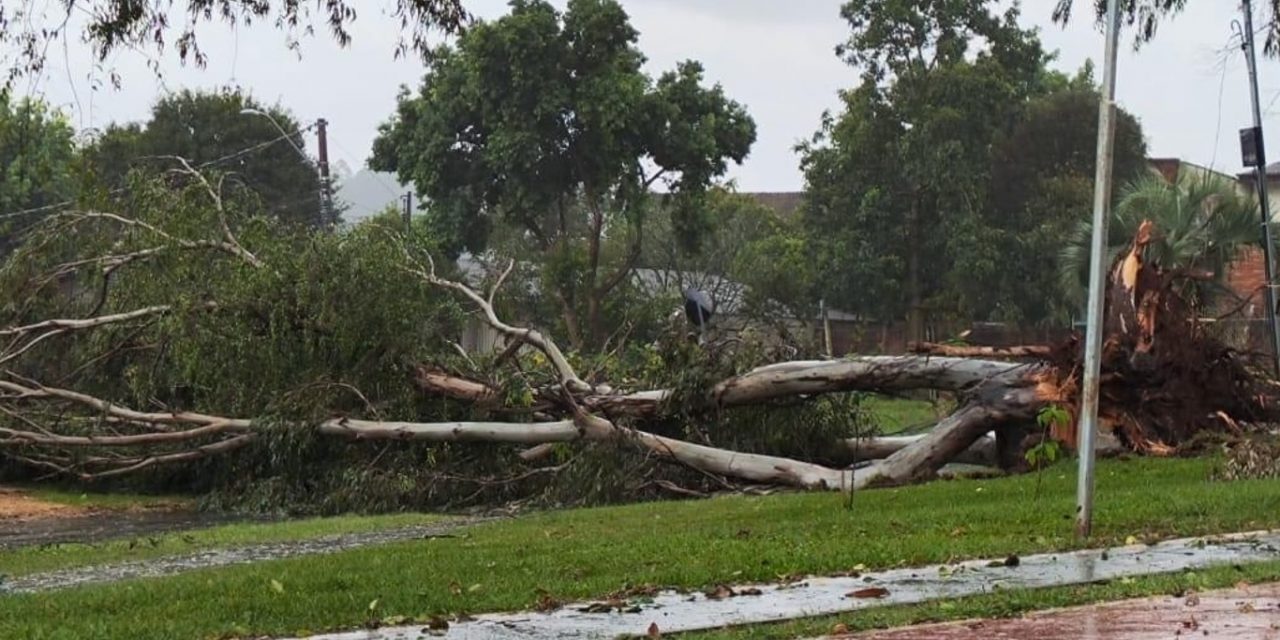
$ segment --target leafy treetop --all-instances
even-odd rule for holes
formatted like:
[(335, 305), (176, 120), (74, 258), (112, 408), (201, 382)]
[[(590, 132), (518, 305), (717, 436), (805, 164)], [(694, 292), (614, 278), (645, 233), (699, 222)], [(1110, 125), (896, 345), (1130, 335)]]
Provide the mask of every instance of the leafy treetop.
[[(402, 92), (396, 116), (382, 127), (370, 163), (373, 168), (397, 172), (402, 180), (413, 183), (426, 204), (436, 235), (453, 252), (486, 250), (496, 238), (515, 239), (522, 260), (534, 254), (557, 263), (544, 274), (548, 289), (561, 299), (570, 335), (575, 335), (573, 314), (586, 314), (584, 333), (599, 337), (602, 299), (622, 282), (638, 255), (641, 234), (636, 231), (654, 205), (650, 190), (661, 185), (671, 194), (661, 202), (674, 214), (682, 241), (692, 247), (704, 222), (700, 201), (709, 185), (726, 171), (728, 162), (741, 162), (755, 139), (755, 125), (742, 106), (726, 97), (719, 86), (705, 87), (701, 64), (687, 60), (654, 81), (641, 68), (645, 58), (635, 46), (638, 35), (620, 5), (612, 0), (571, 0), (563, 14), (543, 0), (513, 0), (509, 14), (493, 22), (475, 24), (452, 46), (435, 50), (418, 95)], [(603, 273), (606, 237), (629, 239), (610, 274)]]
[(0, 214), (5, 214), (0, 220), (0, 253), (8, 253), (23, 230), (29, 226), (51, 206), (68, 200), (74, 192), (73, 168), (75, 157), (74, 132), (70, 124), (60, 113), (51, 111), (41, 102), (30, 99), (14, 100), (0, 90)]
[(125, 175), (130, 169), (153, 170), (168, 168), (172, 165), (161, 156), (181, 156), (197, 166), (207, 165), (226, 174), (226, 184), (245, 187), (259, 196), (265, 209), (273, 216), (286, 222), (316, 227), (328, 224), (321, 206), (318, 169), (299, 150), (305, 147), (302, 128), (288, 111), (278, 106), (268, 107), (239, 91), (195, 92), (184, 90), (161, 99), (153, 108), (150, 120), (143, 124), (111, 125), (88, 147), (85, 154), (89, 165), (105, 185), (114, 188), (125, 184)]
[[(92, 45), (99, 63), (121, 48), (132, 49), (148, 55), (152, 49), (161, 54), (171, 44), (183, 63), (190, 61), (203, 68), (208, 58), (198, 45), (196, 30), (204, 23), (221, 22), (231, 28), (266, 21), (285, 33), (289, 48), (297, 50), (299, 36), (313, 35), (317, 23), (323, 23), (337, 43), (345, 47), (351, 40), (350, 26), (357, 18), (356, 3), (345, 0), (187, 0), (181, 3), (170, 0), (93, 0), (85, 2), (64, 1), (50, 23), (48, 7), (37, 11), (28, 2), (9, 7), (0, 5), (0, 48), (16, 51), (10, 66), (6, 86), (22, 75), (37, 75), (43, 68), (49, 44), (68, 36), (71, 24), (79, 25), (79, 37)], [(460, 32), (471, 19), (459, 0), (396, 0), (390, 14), (399, 21), (402, 33), (394, 51), (397, 57), (411, 52), (424, 53), (429, 50), (427, 35), (436, 27), (446, 33)], [(148, 64), (159, 73), (159, 61), (151, 57)], [(174, 35), (177, 22), (184, 25)], [(112, 80), (119, 85), (119, 78), (113, 75)]]

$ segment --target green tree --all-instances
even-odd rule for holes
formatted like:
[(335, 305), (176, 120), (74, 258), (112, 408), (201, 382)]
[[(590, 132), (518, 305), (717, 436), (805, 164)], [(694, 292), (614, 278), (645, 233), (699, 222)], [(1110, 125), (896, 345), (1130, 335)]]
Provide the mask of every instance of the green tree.
[[(1005, 266), (994, 282), (983, 282), (973, 295), (988, 298), (981, 308), (990, 318), (1013, 321), (1065, 323), (1077, 309), (1059, 288), (1058, 269), (1053, 257), (1091, 209), (1096, 162), (1097, 114), (1099, 95), (1088, 63), (1074, 78), (1052, 73), (1045, 83), (1048, 93), (1029, 99), (1013, 126), (998, 133), (994, 141), (986, 222), (996, 229), (999, 254)], [(1148, 172), (1144, 135), (1136, 117), (1118, 108), (1113, 172), (1121, 184)]]
[[(605, 332), (604, 301), (626, 279), (640, 252), (643, 220), (653, 213), (673, 214), (679, 237), (690, 247), (706, 225), (700, 204), (709, 185), (726, 171), (728, 161), (741, 162), (755, 138), (755, 126), (741, 105), (726, 98), (719, 86), (706, 88), (698, 62), (684, 62), (654, 81), (640, 69), (645, 58), (635, 46), (638, 35), (622, 8), (613, 0), (571, 0), (563, 15), (543, 0), (513, 0), (509, 14), (491, 23), (478, 23), (458, 39), (456, 46), (435, 51), (418, 95), (402, 94), (396, 116), (382, 127), (370, 164), (374, 169), (396, 171), (401, 180), (414, 183), (427, 208), (435, 233), (453, 252), (479, 252), (496, 245), (507, 254), (541, 261), (541, 289), (558, 301), (565, 330), (575, 346), (599, 345)], [(660, 207), (648, 193), (659, 184), (670, 192)]]
[[(14, 100), (6, 93), (0, 90), (0, 213), (8, 214), (16, 211), (46, 207), (69, 199), (73, 195), (74, 130), (60, 113), (50, 111), (44, 103), (30, 99)], [(0, 231), (3, 235), (0, 245), (0, 251), (7, 253), (15, 240), (14, 234), (33, 221), (28, 215), (0, 219)]]
[(746, 195), (737, 193), (726, 187), (716, 187), (707, 192), (704, 207), (708, 230), (701, 239), (697, 251), (685, 251), (677, 240), (677, 232), (666, 218), (657, 217), (647, 222), (644, 231), (644, 250), (639, 266), (655, 269), (676, 282), (668, 282), (668, 289), (676, 292), (686, 284), (709, 289), (708, 293), (717, 299), (739, 295), (743, 304), (736, 313), (752, 316), (777, 315), (788, 312), (803, 314), (813, 310), (817, 298), (814, 292), (816, 265), (809, 253), (809, 244), (798, 221), (781, 219), (775, 210)]
[(926, 306), (961, 314), (972, 314), (982, 301), (973, 299), (974, 283), (988, 282), (1003, 268), (994, 250), (991, 224), (982, 218), (989, 178), (990, 146), (995, 134), (1015, 118), (1026, 98), (1042, 86), (1045, 57), (1034, 34), (1018, 28), (1015, 9), (997, 17), (986, 3), (957, 3), (940, 0), (906, 3), (895, 0), (853, 0), (841, 10), (854, 32), (840, 54), (864, 71), (861, 85), (842, 94), (845, 111), (839, 118), (828, 117), (812, 142), (801, 146), (807, 189), (805, 216), (818, 255), (832, 283), (828, 298), (834, 306), (882, 319), (907, 317), (912, 336), (921, 337)]
[[(281, 107), (267, 107), (239, 91), (195, 92), (185, 90), (163, 98), (153, 107), (150, 119), (144, 124), (111, 125), (87, 148), (85, 154), (89, 165), (103, 184), (110, 188), (122, 187), (128, 170), (163, 171), (174, 168), (163, 156), (180, 156), (196, 166), (208, 166), (223, 173), (227, 184), (246, 188), (259, 196), (265, 209), (273, 216), (288, 223), (318, 227), (335, 221), (327, 218), (321, 202), (318, 169), (299, 151), (306, 147), (301, 127), (291, 114)], [(282, 130), (293, 135), (282, 140)]]
[[(1153, 221), (1157, 232), (1156, 240), (1148, 246), (1144, 257), (1166, 269), (1181, 269), (1211, 273), (1219, 284), (1226, 275), (1227, 267), (1243, 247), (1260, 244), (1257, 202), (1249, 195), (1243, 194), (1234, 182), (1210, 174), (1194, 175), (1185, 173), (1172, 183), (1156, 175), (1148, 175), (1126, 184), (1108, 225), (1108, 265), (1129, 245), (1143, 220)], [(1083, 305), (1087, 291), (1088, 268), (1092, 229), (1091, 221), (1082, 218), (1075, 232), (1061, 250), (1059, 261), (1062, 286), (1079, 309)], [(1208, 288), (1195, 284), (1185, 292), (1207, 300)]]

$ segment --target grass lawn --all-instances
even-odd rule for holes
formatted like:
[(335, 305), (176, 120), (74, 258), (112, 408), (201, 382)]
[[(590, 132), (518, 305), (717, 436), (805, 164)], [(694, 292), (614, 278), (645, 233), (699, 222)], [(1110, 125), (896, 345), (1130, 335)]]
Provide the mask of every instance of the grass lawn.
[(869, 394), (863, 398), (862, 405), (868, 412), (873, 423), (879, 427), (881, 434), (890, 435), (921, 426), (935, 424), (940, 418), (937, 407), (928, 401)]
[(105, 564), (187, 554), (203, 550), (291, 540), (305, 540), (331, 535), (368, 532), (439, 522), (443, 517), (427, 514), (393, 514), (369, 517), (349, 516), (295, 520), (282, 522), (230, 524), (180, 533), (152, 534), (140, 540), (123, 539), (94, 544), (63, 544), (47, 547), (25, 547), (0, 552), (0, 575), (16, 576), (86, 565)]
[(194, 502), (192, 498), (184, 496), (164, 496), (117, 493), (88, 492), (71, 489), (53, 488), (39, 486), (9, 485), (13, 488), (20, 489), (23, 494), (43, 501), (82, 508), (116, 510), (170, 508), (177, 509), (190, 508)]
[[(837, 572), (862, 564), (871, 569), (1078, 547), (1071, 533), (1075, 483), (1072, 464), (1063, 464), (1037, 476), (944, 482), (858, 493), (848, 510), (842, 495), (811, 493), (646, 504), (556, 512), (476, 526), (462, 537), (400, 543), (339, 553), (194, 572), (178, 576), (39, 594), (0, 597), (0, 638), (181, 638), (241, 634), (286, 634), (356, 626), (370, 619), (529, 608), (543, 590), (560, 599), (588, 598), (640, 584), (698, 587), (716, 583), (770, 580), (781, 574)], [(1280, 527), (1280, 481), (1208, 482), (1211, 462), (1203, 460), (1103, 461), (1099, 466), (1095, 545), (1121, 544), (1130, 535), (1145, 539)], [(1040, 603), (1040, 595), (1006, 596)], [(1001, 600), (990, 607), (1013, 606)]]

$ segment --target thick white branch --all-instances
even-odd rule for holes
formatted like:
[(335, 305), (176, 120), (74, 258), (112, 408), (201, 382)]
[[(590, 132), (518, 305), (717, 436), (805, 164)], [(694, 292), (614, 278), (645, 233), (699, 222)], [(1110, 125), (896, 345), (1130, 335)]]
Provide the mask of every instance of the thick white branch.
[[(145, 230), (169, 242), (175, 246), (186, 249), (210, 248), (222, 251), (241, 259), (255, 268), (260, 268), (265, 265), (258, 258), (234, 241), (234, 237), (223, 241), (193, 240), (179, 238), (151, 224), (114, 213), (97, 211), (77, 211), (59, 215), (63, 217), (68, 216), (79, 219), (94, 219), (109, 220), (120, 224)], [(159, 251), (159, 249), (150, 249), (141, 253), (152, 254)], [(134, 258), (145, 257), (140, 255)]]
[(81, 319), (50, 319), (35, 323), (3, 329), (0, 329), (0, 336), (9, 336), (51, 329), (79, 330), (166, 313), (172, 309), (171, 305), (158, 305), (137, 309), (132, 311)]
[[(962, 392), (987, 382), (1002, 381), (1012, 384), (1035, 375), (1041, 368), (1037, 365), (958, 358), (934, 358), (918, 356), (865, 356), (836, 361), (792, 361), (763, 366), (719, 383), (712, 388), (707, 399), (710, 404), (723, 407), (744, 406), (780, 399), (827, 393), (859, 391), (876, 392), (896, 392), (921, 389), (932, 389)], [(629, 393), (592, 393), (581, 396), (577, 401), (585, 408), (613, 415), (653, 415), (673, 395), (671, 390), (648, 390)], [(497, 392), (484, 384), (435, 371), (422, 367), (418, 378), (419, 386), (430, 392), (465, 400), (479, 401), (497, 397)], [(558, 397), (546, 397), (550, 401), (557, 401)]]
[(900, 391), (918, 389), (961, 391), (1001, 378), (1009, 380), (1035, 372), (1037, 368), (1032, 365), (960, 358), (905, 356), (864, 356), (839, 361), (795, 361), (764, 366), (717, 384), (712, 390), (710, 399), (722, 406), (752, 404), (774, 399), (832, 392), (865, 391)]
[[(854, 461), (877, 460), (885, 459), (910, 446), (918, 443), (925, 438), (927, 434), (905, 436), (885, 436), (866, 438), (850, 438), (841, 441), (842, 453)], [(953, 458), (950, 462), (990, 466), (996, 465), (998, 461), (996, 438), (991, 432), (980, 437), (971, 445)]]
[[(491, 302), (472, 288), (458, 282), (438, 277), (432, 263), (429, 269), (415, 268), (409, 270), (431, 284), (458, 292), (478, 306), (489, 324), (496, 330), (511, 339), (528, 343), (546, 354), (561, 381), (569, 391), (576, 393), (592, 392), (593, 388), (579, 377), (555, 342), (534, 329), (516, 327), (503, 322), (497, 315)], [(406, 249), (406, 257), (413, 259)]]
[(104, 435), (74, 436), (0, 428), (0, 436), (4, 436), (0, 444), (29, 444), (65, 447), (87, 447), (138, 446), (179, 443), (207, 436), (230, 432), (243, 431), (245, 427), (237, 425), (230, 421), (223, 421), (185, 430), (128, 435)]
[(513, 443), (531, 445), (577, 440), (582, 434), (572, 420), (540, 423), (451, 422), (443, 423), (387, 422), (340, 418), (326, 421), (318, 427), (321, 433), (361, 440), (412, 440), (432, 442), (476, 442)]
[(248, 419), (234, 419), (192, 412), (143, 412), (119, 406), (99, 398), (71, 390), (49, 387), (31, 383), (26, 385), (6, 380), (0, 380), (0, 390), (9, 392), (14, 395), (3, 398), (9, 400), (61, 400), (85, 406), (105, 415), (140, 424), (186, 424), (199, 425), (226, 424), (228, 430), (248, 431), (252, 426), (252, 421)]

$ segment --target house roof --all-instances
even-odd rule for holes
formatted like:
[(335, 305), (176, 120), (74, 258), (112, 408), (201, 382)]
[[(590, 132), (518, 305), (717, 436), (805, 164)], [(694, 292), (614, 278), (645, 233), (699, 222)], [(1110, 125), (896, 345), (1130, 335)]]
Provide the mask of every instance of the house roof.
[(803, 200), (803, 192), (796, 191), (794, 192), (747, 192), (740, 194), (755, 199), (759, 203), (775, 211), (780, 217), (787, 218), (795, 214)]
[[(1273, 180), (1280, 179), (1280, 162), (1274, 162), (1267, 165), (1265, 170), (1268, 182)], [(1255, 171), (1251, 170), (1237, 174), (1237, 178), (1243, 181), (1247, 181), (1252, 182), (1255, 177)]]
[[(632, 278), (637, 287), (650, 296), (669, 295), (677, 298), (681, 296), (683, 288), (688, 287), (702, 290), (710, 296), (715, 305), (714, 310), (717, 315), (730, 315), (742, 311), (748, 287), (744, 284), (713, 274), (702, 272), (644, 268), (635, 268), (632, 274)], [(489, 272), (485, 262), (465, 252), (455, 261), (463, 279), (472, 287), (481, 286)], [(835, 309), (827, 308), (828, 317), (834, 321), (857, 321), (859, 316)], [(793, 317), (793, 312), (778, 305), (778, 314)], [(531, 293), (536, 293), (536, 283), (529, 282)]]
[(1184, 168), (1192, 169), (1201, 174), (1212, 174), (1228, 181), (1235, 179), (1235, 177), (1216, 169), (1178, 158), (1148, 158), (1147, 162), (1150, 167), (1160, 173), (1164, 179), (1172, 182), (1177, 180)]

